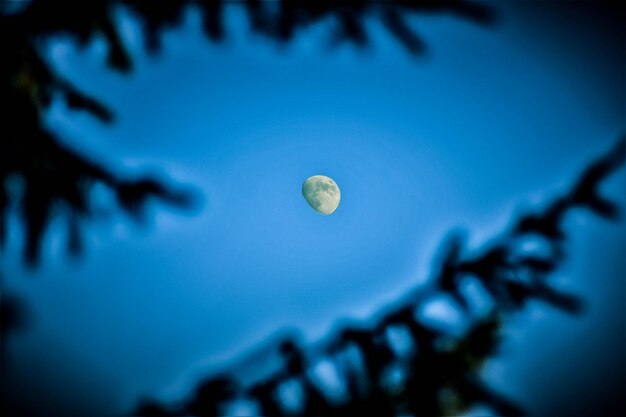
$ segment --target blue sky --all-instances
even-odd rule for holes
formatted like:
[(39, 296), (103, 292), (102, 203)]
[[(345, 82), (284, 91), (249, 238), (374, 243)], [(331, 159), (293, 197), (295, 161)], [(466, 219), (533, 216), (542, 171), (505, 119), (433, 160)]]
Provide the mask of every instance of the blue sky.
[[(76, 262), (63, 257), (63, 231), (60, 222), (48, 233), (43, 266), (31, 273), (19, 265), (20, 231), (13, 226), (3, 260), (7, 287), (26, 297), (32, 310), (32, 326), (12, 342), (15, 369), (22, 375), (44, 375), (34, 393), (50, 384), (83, 393), (84, 408), (94, 405), (105, 414), (128, 410), (141, 394), (178, 399), (200, 374), (259, 342), (276, 329), (289, 325), (301, 329), (310, 341), (321, 337), (339, 317), (364, 317), (428, 276), (430, 261), (447, 230), (465, 227), (475, 248), (505, 228), (512, 212), (540, 205), (565, 188), (587, 161), (610, 147), (624, 127), (624, 66), (596, 26), (583, 33), (576, 32), (578, 15), (565, 13), (559, 25), (553, 24), (560, 11), (548, 6), (512, 5), (501, 8), (499, 25), (488, 29), (448, 17), (427, 17), (415, 21), (431, 50), (425, 57), (411, 57), (372, 21), (373, 50), (361, 51), (345, 46), (330, 50), (324, 46), (325, 24), (314, 27), (284, 49), (248, 34), (242, 14), (230, 12), (228, 42), (212, 46), (201, 36), (197, 16), (190, 12), (183, 26), (165, 34), (163, 53), (153, 58), (144, 54), (137, 25), (125, 14), (118, 16), (137, 66), (129, 77), (105, 70), (102, 43), (96, 42), (81, 52), (62, 39), (47, 46), (49, 58), (62, 73), (115, 109), (117, 119), (111, 126), (69, 111), (59, 101), (50, 112), (48, 123), (74, 147), (130, 173), (156, 172), (196, 186), (203, 204), (196, 213), (178, 213), (152, 205), (149, 225), (141, 227), (115, 212), (88, 226), (87, 256)], [(561, 287), (584, 293), (590, 307), (582, 319), (574, 319), (534, 304), (511, 325), (502, 358), (487, 365), (488, 378), (538, 413), (548, 413), (544, 391), (529, 368), (543, 369), (554, 387), (570, 367), (586, 363), (594, 375), (610, 368), (589, 358), (616, 356), (623, 338), (624, 292), (624, 222), (609, 224), (582, 213), (570, 217), (572, 257), (554, 279)], [(313, 174), (329, 175), (341, 186), (342, 202), (333, 216), (319, 216), (307, 205), (299, 192), (303, 181)], [(606, 193), (626, 205), (624, 169), (606, 184)], [(106, 206), (110, 197), (101, 189), (96, 197)], [(562, 390), (575, 392), (574, 381)]]

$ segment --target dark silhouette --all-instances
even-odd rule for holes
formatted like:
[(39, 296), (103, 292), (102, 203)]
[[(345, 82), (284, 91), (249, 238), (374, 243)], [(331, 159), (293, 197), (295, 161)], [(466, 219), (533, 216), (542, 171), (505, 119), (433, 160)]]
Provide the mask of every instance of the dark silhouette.
[(599, 183), (605, 176), (623, 164), (626, 154), (626, 138), (622, 137), (611, 151), (591, 165), (585, 170), (573, 189), (569, 195), (572, 205), (584, 207), (608, 219), (613, 219), (617, 217), (619, 212), (617, 206), (600, 195), (599, 190)]
[[(497, 415), (518, 416), (526, 414), (519, 405), (487, 386), (480, 376), (483, 362), (498, 353), (501, 329), (510, 313), (521, 310), (530, 299), (541, 301), (572, 314), (580, 313), (583, 304), (577, 296), (561, 292), (550, 286), (547, 280), (563, 260), (563, 252), (551, 251), (547, 254), (519, 253), (516, 242), (538, 232), (535, 228), (526, 229), (518, 227), (530, 215), (524, 215), (509, 231), (487, 245), (479, 255), (464, 256), (462, 235), (456, 232), (443, 242), (440, 261), (432, 268), (437, 272), (430, 283), (409, 292), (399, 300), (390, 304), (373, 318), (373, 323), (346, 323), (321, 343), (310, 347), (306, 352), (289, 337), (275, 343), (283, 358), (282, 367), (251, 387), (241, 386), (234, 396), (222, 396), (218, 400), (225, 404), (237, 397), (254, 398), (262, 415), (271, 416), (289, 415), (277, 394), (278, 387), (287, 379), (301, 380), (305, 398), (301, 415), (375, 415), (386, 416), (403, 415), (426, 416), (459, 414), (478, 404), (490, 407)], [(548, 213), (542, 220), (547, 229), (558, 230), (567, 213), (576, 207), (585, 208), (606, 218), (605, 206), (614, 204), (607, 200), (602, 204), (587, 204), (598, 199), (597, 190), (601, 182), (623, 164), (625, 140), (622, 136), (615, 147), (584, 170), (570, 192), (549, 206)], [(442, 329), (430, 327), (416, 313), (418, 307), (437, 294), (450, 294), (463, 310), (471, 324), (462, 335), (454, 335)], [(334, 404), (309, 377), (309, 368), (314, 360), (325, 359), (336, 363), (349, 397), (345, 403)], [(459, 289), (461, 279), (469, 275), (476, 277), (490, 294), (495, 304), (488, 314), (478, 316), (471, 312), (471, 302), (463, 297)], [(412, 347), (408, 356), (396, 354), (385, 335), (392, 328), (406, 330)], [(168, 412), (167, 406), (153, 404), (149, 410), (139, 409), (145, 416)], [(565, 235), (542, 234), (551, 246), (560, 244)], [(346, 364), (342, 356), (356, 350), (359, 361)], [(191, 402), (182, 408), (181, 415), (192, 413)], [(389, 382), (393, 372), (400, 376), (399, 381)], [(217, 400), (214, 393), (206, 394), (211, 401)], [(618, 212), (616, 207), (607, 218), (613, 218)], [(557, 206), (560, 214), (554, 214)]]
[[(199, 415), (205, 416), (223, 415), (230, 402), (241, 398), (254, 399), (261, 415), (276, 416), (289, 414), (277, 392), (286, 379), (299, 381), (304, 393), (301, 415), (443, 415), (461, 412), (476, 404), (484, 404), (500, 415), (523, 415), (518, 405), (488, 387), (480, 377), (481, 364), (497, 353), (500, 330), (508, 314), (525, 306), (528, 300), (537, 299), (574, 314), (581, 310), (581, 301), (575, 296), (557, 291), (545, 281), (564, 259), (564, 217), (572, 208), (585, 208), (605, 218), (615, 219), (619, 209), (599, 194), (600, 182), (623, 164), (626, 144), (623, 137), (611, 151), (588, 167), (571, 190), (540, 212), (526, 214), (506, 233), (475, 256), (465, 256), (462, 235), (454, 235), (444, 246), (442, 260), (429, 286), (416, 289), (375, 316), (372, 323), (360, 323), (341, 328), (318, 345), (304, 348), (289, 338), (277, 341), (283, 363), (279, 370), (247, 385), (228, 370), (199, 382), (193, 393), (180, 404), (165, 405), (153, 400), (142, 402), (134, 413), (149, 416)], [(226, 2), (170, 0), (162, 1), (100, 0), (77, 2), (33, 0), (18, 8), (0, 7), (0, 43), (3, 53), (0, 92), (4, 135), (0, 141), (0, 245), (5, 246), (8, 210), (18, 210), (25, 229), (24, 261), (31, 266), (39, 261), (43, 236), (54, 215), (67, 219), (69, 254), (80, 254), (83, 247), (81, 236), (85, 223), (94, 216), (89, 193), (97, 183), (113, 191), (120, 209), (141, 221), (144, 207), (151, 199), (182, 208), (192, 206), (195, 200), (190, 189), (170, 184), (167, 179), (119, 172), (66, 145), (43, 124), (43, 117), (56, 95), (62, 98), (70, 109), (86, 112), (107, 124), (114, 120), (114, 112), (96, 98), (83, 93), (42, 59), (39, 44), (57, 35), (67, 36), (83, 47), (97, 35), (106, 39), (108, 68), (125, 74), (133, 69), (132, 59), (120, 37), (113, 16), (114, 7), (126, 7), (142, 24), (146, 50), (154, 53), (160, 49), (162, 31), (180, 23), (184, 10), (192, 5), (200, 10), (207, 39), (220, 43), (227, 35), (222, 16)], [(408, 22), (409, 15), (444, 12), (482, 25), (495, 22), (490, 7), (462, 0), (376, 2), (363, 0), (339, 1), (323, 0), (306, 2), (245, 0), (232, 6), (245, 8), (253, 32), (283, 45), (317, 22), (332, 21), (335, 26), (328, 43), (348, 42), (362, 48), (370, 45), (365, 19), (378, 19), (410, 55), (426, 52), (427, 44)], [(417, 307), (435, 294), (449, 294), (471, 319), (471, 325), (460, 337), (429, 326), (416, 315)], [(340, 355), (352, 355), (354, 361), (338, 366), (348, 397), (343, 403), (333, 403), (309, 374), (313, 361), (324, 358), (338, 364)], [(494, 308), (485, 318), (471, 315), (471, 304), (458, 289), (462, 278), (474, 275), (493, 297)], [(18, 329), (23, 320), (21, 303), (1, 294), (3, 344), (7, 332)], [(513, 243), (530, 235), (539, 235), (548, 242), (553, 251), (545, 257), (517, 253)], [(407, 357), (397, 355), (386, 337), (390, 328), (405, 329), (413, 349)]]
[(279, 378), (275, 378), (262, 382), (254, 386), (250, 391), (250, 396), (256, 400), (259, 406), (259, 411), (261, 415), (275, 415), (277, 416), (284, 415), (284, 413), (279, 400), (278, 401), (276, 390), (279, 382)]
[(233, 395), (234, 389), (234, 383), (228, 377), (217, 377), (203, 383), (198, 389), (188, 406), (188, 412), (191, 414), (201, 416), (215, 416), (220, 414), (219, 404), (225, 399)]
[(557, 199), (540, 214), (531, 214), (521, 217), (515, 229), (515, 233), (522, 234), (534, 232), (558, 243), (566, 236), (561, 227), (562, 218), (571, 207), (585, 207), (602, 216), (609, 219), (616, 218), (618, 214), (618, 209), (614, 204), (601, 196), (599, 192), (599, 181), (623, 163), (626, 153), (625, 141), (623, 137), (616, 144), (613, 150), (604, 157), (598, 160), (585, 169), (583, 173), (571, 191), (563, 197)]
[(439, 268), (435, 267), (436, 284), (442, 291), (451, 295), (454, 299), (465, 311), (469, 308), (465, 299), (459, 291), (458, 280), (459, 259), (464, 237), (460, 232), (454, 232), (442, 245), (441, 253), (443, 258), (440, 263)]
[[(126, 73), (132, 70), (132, 59), (119, 35), (113, 15), (115, 7), (124, 7), (141, 21), (146, 49), (153, 53), (159, 51), (161, 32), (180, 23), (183, 12), (190, 6), (196, 7), (202, 14), (204, 32), (209, 40), (219, 43), (226, 35), (223, 20), (223, 9), (228, 6), (246, 8), (252, 32), (280, 43), (287, 43), (312, 24), (328, 20), (334, 22), (336, 28), (330, 43), (349, 42), (362, 47), (369, 44), (364, 22), (368, 18), (380, 19), (394, 37), (412, 54), (424, 52), (425, 44), (407, 22), (408, 15), (424, 13), (449, 13), (480, 24), (489, 24), (495, 20), (491, 9), (483, 5), (459, 0), (379, 2), (360, 0), (341, 2), (326, 0), (303, 2), (288, 1), (270, 2), (251, 0), (239, 2), (168, 0), (164, 1), (96, 0), (82, 3), (58, 1), (32, 0), (22, 7), (0, 7), (0, 40), (3, 53), (0, 94), (3, 106), (2, 127), (6, 134), (0, 142), (0, 245), (5, 241), (8, 208), (14, 206), (19, 212), (26, 229), (24, 260), (33, 266), (39, 261), (42, 238), (53, 216), (63, 216), (67, 219), (68, 237), (67, 249), (70, 254), (79, 254), (82, 250), (81, 232), (87, 220), (94, 216), (90, 206), (90, 191), (96, 183), (106, 186), (117, 196), (119, 208), (141, 220), (142, 208), (150, 198), (179, 207), (189, 207), (194, 201), (190, 192), (151, 176), (134, 177), (103, 166), (88, 156), (61, 144), (56, 132), (50, 132), (41, 121), (54, 96), (61, 96), (70, 109), (84, 111), (108, 124), (115, 118), (113, 112), (97, 99), (82, 92), (49, 65), (42, 57), (39, 45), (54, 36), (64, 35), (83, 47), (97, 35), (103, 36), (108, 49), (106, 63), (111, 70)], [(22, 182), (21, 190), (16, 192), (10, 182)]]
[[(0, 2), (0, 45), (3, 57), (0, 72), (0, 103), (3, 110), (0, 122), (4, 133), (0, 141), (0, 251), (5, 249), (10, 211), (18, 213), (21, 222), (11, 226), (24, 228), (23, 260), (26, 265), (35, 266), (40, 262), (43, 238), (53, 218), (63, 218), (67, 228), (66, 248), (69, 255), (76, 256), (83, 252), (83, 234), (88, 221), (98, 215), (92, 204), (92, 190), (98, 185), (109, 189), (116, 198), (119, 209), (139, 221), (144, 220), (144, 207), (151, 201), (166, 203), (177, 208), (191, 208), (198, 202), (190, 187), (182, 187), (158, 176), (123, 172), (99, 162), (97, 155), (88, 155), (64, 144), (59, 135), (46, 127), (44, 117), (55, 97), (62, 99), (70, 110), (86, 112), (104, 123), (112, 123), (116, 115), (104, 103), (80, 90), (62, 74), (58, 73), (42, 55), (41, 45), (54, 37), (64, 36), (83, 48), (98, 35), (104, 39), (107, 48), (106, 65), (113, 71), (124, 73), (132, 71), (133, 61), (120, 36), (113, 16), (115, 8), (126, 7), (141, 22), (146, 48), (151, 54), (159, 51), (163, 31), (180, 23), (183, 12), (189, 7), (195, 7), (201, 12), (205, 34), (212, 42), (221, 42), (226, 36), (223, 15), (224, 7), (244, 7), (253, 32), (281, 44), (287, 43), (312, 24), (327, 20), (335, 21), (336, 30), (329, 43), (350, 42), (363, 47), (370, 44), (363, 23), (366, 18), (379, 19), (410, 53), (422, 53), (425, 45), (407, 22), (407, 16), (424, 13), (448, 13), (482, 24), (493, 23), (493, 14), (488, 7), (459, 0), (440, 2), (373, 2), (362, 0), (343, 2), (328, 1), (302, 2), (282, 1), (278, 3), (250, 0), (233, 3), (211, 0), (204, 1), (182, 0), (148, 1), (136, 0), (74, 2), (64, 1), (31, 0), (23, 2)], [(4, 355), (7, 337), (24, 318), (22, 303), (2, 292), (0, 302), (2, 309), (2, 350)], [(146, 403), (143, 409), (146, 414), (162, 413), (157, 405)]]

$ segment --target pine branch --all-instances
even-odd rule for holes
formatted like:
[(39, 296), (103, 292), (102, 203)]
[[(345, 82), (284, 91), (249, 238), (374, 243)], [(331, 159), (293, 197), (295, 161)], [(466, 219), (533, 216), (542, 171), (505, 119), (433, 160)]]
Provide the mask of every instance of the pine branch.
[[(253, 400), (258, 408), (257, 414), (267, 416), (294, 415), (278, 395), (280, 386), (289, 381), (297, 381), (304, 392), (301, 409), (295, 414), (305, 416), (330, 415), (404, 415), (425, 416), (459, 414), (478, 404), (488, 406), (498, 415), (515, 416), (524, 415), (523, 410), (514, 402), (489, 388), (480, 375), (482, 363), (497, 354), (500, 337), (499, 332), (508, 316), (519, 311), (531, 300), (541, 301), (572, 314), (580, 313), (582, 305), (579, 297), (561, 292), (548, 284), (548, 278), (564, 260), (562, 252), (554, 251), (547, 256), (524, 252), (517, 243), (535, 233), (536, 229), (520, 230), (519, 225), (528, 219), (526, 214), (496, 241), (492, 241), (476, 256), (464, 256), (461, 235), (457, 232), (442, 245), (442, 257), (430, 282), (406, 293), (403, 297), (384, 308), (368, 323), (354, 323), (342, 326), (319, 343), (304, 349), (297, 341), (297, 336), (289, 335), (271, 343), (274, 347), (264, 347), (261, 352), (278, 351), (282, 361), (280, 368), (261, 377), (247, 375), (248, 363), (265, 355), (258, 353), (200, 382), (199, 387), (189, 399), (179, 404), (165, 405), (150, 401), (140, 404), (135, 413), (146, 416), (171, 415), (217, 416), (225, 413), (228, 405), (242, 399)], [(576, 208), (587, 208), (600, 217), (605, 214), (603, 207), (589, 203), (600, 198), (598, 192), (601, 183), (624, 163), (626, 138), (621, 137), (615, 147), (584, 170), (570, 191), (548, 208), (546, 216), (537, 215), (550, 231), (560, 228), (567, 213)], [(451, 295), (472, 325), (462, 336), (456, 336), (442, 329), (431, 327), (416, 314), (419, 308), (432, 297), (442, 294)], [(334, 402), (311, 377), (311, 367), (320, 360), (330, 361), (337, 368), (349, 397), (342, 402)], [(479, 316), (472, 313), (471, 300), (465, 299), (460, 290), (461, 280), (468, 276), (475, 276), (491, 295), (495, 306), (487, 315)], [(386, 335), (394, 329), (407, 335), (411, 354), (397, 353)], [(399, 369), (403, 377), (399, 387), (390, 387), (387, 377), (391, 369)], [(543, 233), (549, 244), (560, 246), (564, 236)], [(354, 358), (354, 349), (358, 351), (359, 365), (344, 359), (351, 354)], [(553, 214), (558, 206), (558, 216)]]
[[(70, 110), (85, 111), (104, 122), (112, 122), (114, 113), (97, 99), (85, 93), (53, 70), (48, 62), (41, 58), (39, 45), (58, 36), (68, 37), (82, 47), (99, 35), (103, 38), (107, 47), (106, 65), (112, 70), (125, 73), (132, 70), (132, 60), (119, 33), (114, 16), (116, 7), (127, 8), (142, 24), (146, 49), (152, 53), (160, 50), (162, 31), (180, 24), (183, 13), (190, 6), (196, 7), (202, 15), (204, 32), (209, 40), (220, 43), (226, 35), (223, 11), (226, 5), (243, 6), (248, 13), (253, 32), (279, 43), (288, 42), (314, 24), (324, 21), (333, 21), (336, 25), (335, 42), (350, 42), (363, 47), (371, 44), (366, 29), (367, 19), (382, 19), (391, 32), (410, 53), (419, 53), (424, 49), (407, 20), (407, 16), (423, 13), (448, 13), (482, 24), (493, 23), (493, 15), (488, 7), (464, 1), (425, 1), (374, 2), (362, 0), (339, 2), (327, 0), (299, 2), (294, 1), (266, 2), (248, 0), (238, 3), (211, 1), (164, 0), (159, 1), (123, 0), (119, 2), (95, 0), (85, 2), (33, 0), (16, 11), (9, 12), (10, 8), (0, 8), (0, 43), (3, 53), (0, 94), (4, 110), (0, 126), (6, 133), (0, 143), (0, 243), (4, 243), (9, 209), (16, 206), (21, 215), (27, 237), (23, 256), (28, 264), (35, 265), (39, 261), (43, 237), (52, 219), (60, 215), (65, 217), (68, 227), (68, 252), (77, 255), (83, 246), (81, 240), (83, 226), (90, 217), (91, 191), (96, 184), (104, 185), (116, 195), (121, 209), (139, 220), (147, 200), (153, 199), (180, 207), (190, 206), (192, 199), (191, 194), (175, 189), (152, 177), (133, 180), (93, 162), (91, 158), (65, 146), (58, 134), (47, 130), (42, 121), (55, 96), (63, 98)], [(10, 182), (23, 182), (22, 195), (10, 191)]]

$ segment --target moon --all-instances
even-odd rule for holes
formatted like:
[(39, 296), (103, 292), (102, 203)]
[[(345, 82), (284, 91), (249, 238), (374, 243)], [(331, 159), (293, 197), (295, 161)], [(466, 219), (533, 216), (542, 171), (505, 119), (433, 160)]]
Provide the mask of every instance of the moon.
[(312, 208), (317, 212), (324, 215), (330, 215), (336, 210), (340, 202), (341, 194), (338, 185), (329, 177), (322, 175), (314, 175), (305, 180), (302, 186), (302, 193), (305, 199)]

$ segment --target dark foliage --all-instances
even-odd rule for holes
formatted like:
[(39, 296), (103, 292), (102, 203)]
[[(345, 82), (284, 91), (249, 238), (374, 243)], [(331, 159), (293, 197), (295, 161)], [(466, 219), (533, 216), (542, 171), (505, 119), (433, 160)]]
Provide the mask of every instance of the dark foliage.
[[(539, 300), (574, 314), (582, 310), (580, 298), (558, 291), (546, 281), (564, 257), (563, 217), (574, 208), (584, 208), (608, 219), (617, 217), (617, 207), (598, 193), (599, 182), (623, 163), (625, 142), (623, 137), (615, 148), (584, 171), (572, 190), (538, 213), (525, 214), (506, 233), (479, 254), (466, 254), (462, 233), (455, 234), (443, 245), (441, 260), (429, 286), (416, 289), (378, 314), (372, 322), (344, 325), (320, 344), (303, 348), (295, 336), (276, 341), (280, 359), (280, 369), (252, 379), (230, 368), (199, 383), (195, 391), (181, 404), (168, 405), (153, 401), (143, 403), (136, 411), (142, 415), (221, 415), (228, 404), (242, 398), (254, 401), (261, 415), (289, 415), (278, 389), (287, 381), (295, 381), (303, 391), (299, 415), (446, 415), (461, 412), (476, 404), (485, 404), (501, 415), (521, 415), (520, 407), (487, 387), (479, 375), (482, 363), (497, 353), (500, 329), (507, 314), (521, 309), (530, 299)], [(113, 15), (117, 7), (127, 8), (142, 24), (146, 50), (157, 53), (163, 31), (179, 24), (186, 8), (192, 5), (202, 13), (204, 33), (214, 43), (225, 39), (224, 8), (232, 4), (246, 9), (252, 32), (284, 44), (314, 24), (327, 20), (335, 23), (331, 42), (347, 42), (361, 48), (370, 45), (367, 23), (377, 19), (411, 55), (426, 51), (426, 44), (409, 22), (410, 16), (444, 12), (482, 25), (494, 22), (492, 11), (483, 5), (460, 0), (375, 2), (362, 0), (338, 1), (324, 0), (300, 2), (284, 0), (277, 2), (250, 0), (238, 2), (167, 0), (162, 1), (98, 0), (80, 2), (33, 0), (18, 8), (0, 6), (0, 43), (3, 54), (0, 91), (3, 135), (0, 141), (0, 245), (4, 245), (9, 210), (17, 209), (25, 230), (24, 260), (32, 266), (38, 262), (45, 230), (56, 215), (67, 219), (69, 253), (81, 253), (83, 224), (95, 215), (91, 198), (95, 185), (105, 186), (114, 194), (121, 210), (141, 220), (144, 206), (152, 199), (180, 207), (189, 207), (194, 201), (189, 190), (168, 184), (164, 179), (120, 173), (63, 144), (60, 137), (45, 126), (44, 117), (54, 99), (62, 98), (70, 109), (86, 112), (107, 124), (114, 120), (113, 110), (80, 90), (42, 58), (42, 44), (58, 36), (68, 37), (83, 47), (98, 35), (107, 42), (106, 66), (123, 74), (132, 70), (132, 59), (119, 35)], [(433, 295), (447, 293), (469, 319), (471, 326), (460, 336), (420, 321), (415, 310)], [(323, 358), (335, 364), (348, 390), (343, 400), (331, 399), (311, 375), (311, 366)], [(460, 292), (460, 282), (470, 276), (478, 280), (494, 300), (493, 310), (488, 315), (476, 315), (471, 301)], [(19, 329), (24, 320), (21, 303), (2, 294), (2, 334)], [(521, 252), (516, 243), (530, 237), (543, 239), (551, 250), (541, 254)], [(399, 353), (386, 335), (394, 329), (407, 335), (409, 352)], [(389, 380), (390, 371), (395, 370), (403, 377), (396, 387)]]
[(359, 0), (337, 2), (328, 0), (301, 2), (290, 1), (270, 2), (251, 0), (234, 3), (216, 1), (194, 2), (182, 0), (152, 1), (123, 0), (116, 2), (101, 0), (81, 2), (33, 0), (20, 7), (0, 7), (0, 43), (3, 53), (0, 94), (3, 106), (2, 128), (5, 133), (0, 143), (0, 245), (5, 239), (9, 207), (17, 207), (26, 233), (24, 259), (30, 265), (38, 263), (43, 235), (52, 218), (57, 215), (67, 218), (68, 238), (67, 249), (73, 255), (82, 250), (81, 229), (86, 220), (93, 216), (90, 194), (95, 184), (101, 184), (113, 191), (122, 210), (139, 218), (146, 202), (151, 198), (181, 207), (192, 205), (191, 194), (152, 177), (130, 178), (96, 162), (97, 158), (90, 157), (62, 144), (58, 134), (46, 128), (42, 119), (54, 98), (61, 97), (71, 109), (85, 111), (107, 124), (113, 120), (113, 112), (95, 98), (87, 95), (58, 73), (42, 58), (41, 47), (44, 42), (57, 36), (68, 37), (83, 47), (97, 35), (105, 39), (108, 48), (106, 63), (110, 69), (123, 73), (132, 70), (132, 60), (119, 35), (113, 15), (117, 6), (130, 10), (141, 22), (147, 51), (157, 52), (162, 31), (179, 23), (185, 9), (193, 4), (202, 14), (204, 31), (208, 39), (219, 43), (226, 35), (223, 16), (224, 8), (230, 5), (245, 7), (253, 32), (281, 43), (287, 42), (311, 25), (324, 20), (334, 20), (336, 29), (334, 41), (348, 41), (360, 46), (368, 44), (366, 25), (368, 19), (379, 19), (410, 53), (423, 52), (425, 44), (407, 22), (407, 16), (431, 12), (448, 13), (483, 24), (494, 21), (490, 9), (478, 4), (457, 0), (378, 2)]
[[(482, 363), (497, 354), (502, 325), (509, 314), (521, 310), (530, 299), (544, 302), (574, 315), (582, 310), (582, 301), (576, 296), (564, 293), (549, 285), (548, 278), (558, 267), (564, 256), (562, 224), (565, 217), (572, 209), (581, 208), (613, 220), (618, 214), (618, 208), (599, 194), (600, 182), (622, 165), (626, 156), (626, 138), (622, 137), (615, 147), (584, 170), (569, 192), (558, 198), (541, 213), (526, 214), (512, 224), (511, 229), (485, 247), (480, 254), (468, 254), (463, 249), (462, 233), (454, 233), (442, 246), (440, 261), (428, 285), (417, 288), (383, 310), (369, 323), (354, 323), (343, 325), (319, 344), (303, 349), (292, 335), (273, 342), (282, 359), (279, 369), (261, 377), (249, 377), (236, 366), (225, 370), (219, 376), (205, 379), (190, 400), (170, 406), (149, 401), (139, 406), (135, 413), (146, 416), (169, 415), (190, 415), (209, 416), (224, 415), (232, 403), (242, 399), (253, 400), (257, 414), (268, 416), (302, 415), (307, 416), (373, 415), (382, 416), (406, 415), (421, 416), (456, 415), (476, 405), (488, 406), (498, 415), (517, 416), (525, 414), (521, 408), (486, 385), (480, 374)], [(431, 297), (443, 294), (450, 296), (450, 306), (461, 311), (470, 324), (461, 336), (425, 321), (416, 312)], [(312, 378), (312, 368), (321, 360), (333, 362), (347, 391), (346, 399), (339, 401), (324, 393), (324, 383)], [(469, 276), (474, 277), (491, 296), (493, 306), (488, 313), (477, 313), (469, 300), (460, 291), (461, 282)], [(295, 380), (304, 394), (295, 413), (279, 395), (281, 386)], [(522, 249), (519, 243), (530, 238), (543, 240), (552, 249), (547, 253), (536, 253)], [(388, 335), (392, 330), (403, 331), (410, 348), (408, 352), (398, 352)], [(401, 376), (399, 383), (391, 383), (388, 376), (394, 371)], [(358, 358), (357, 362), (345, 359), (351, 355)]]

